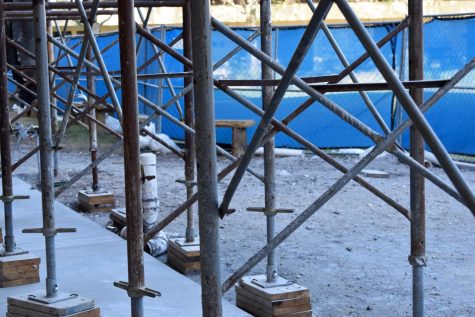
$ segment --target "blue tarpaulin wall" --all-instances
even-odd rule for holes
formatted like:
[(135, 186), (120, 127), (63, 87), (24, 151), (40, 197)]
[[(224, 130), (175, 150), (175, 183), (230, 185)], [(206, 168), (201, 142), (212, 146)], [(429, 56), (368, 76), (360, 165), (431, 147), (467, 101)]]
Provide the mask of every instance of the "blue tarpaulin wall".
[[(458, 19), (433, 19), (425, 24), (424, 33), (425, 38), (424, 61), (426, 79), (448, 79), (475, 55), (475, 42), (472, 37), (475, 26), (475, 18)], [(475, 154), (475, 110), (475, 72), (472, 72), (451, 92), (439, 101), (427, 114), (427, 118), (442, 141), (451, 153)], [(325, 148), (358, 147), (372, 146), (373, 142), (317, 102), (290, 123), (290, 127), (317, 146)], [(337, 74), (344, 69), (324, 34), (320, 32), (298, 71), (298, 76), (316, 76)], [(260, 62), (242, 49), (231, 59), (215, 71), (215, 79), (260, 79)], [(274, 56), (281, 65), (287, 66), (304, 31), (304, 27), (288, 27), (274, 29)], [(358, 93), (328, 93), (328, 97), (379, 133), (383, 132), (372, 116)], [(217, 119), (254, 119), (257, 123), (259, 118), (239, 103), (219, 90), (215, 90), (215, 110)], [(350, 63), (365, 52), (350, 27), (331, 27), (331, 31)], [(397, 116), (392, 118), (396, 103), (391, 92), (370, 92), (369, 96), (388, 126), (392, 127), (400, 121)], [(382, 53), (398, 75), (402, 59), (403, 33), (382, 47)], [(282, 119), (307, 99), (304, 94), (292, 86), (275, 114), (278, 119)], [(156, 104), (164, 103), (172, 97), (167, 87), (160, 102), (157, 86), (160, 82), (156, 80), (139, 81), (139, 93)], [(217, 31), (212, 32), (212, 58), (215, 63), (237, 46)], [(354, 71), (360, 82), (378, 82), (384, 80), (370, 59)], [(118, 45), (103, 54), (109, 71), (116, 71), (120, 69)], [(379, 24), (366, 28), (373, 38), (378, 41), (398, 24)], [(184, 139), (183, 130), (164, 118), (161, 131), (176, 139)], [(138, 56), (138, 67), (154, 55), (153, 46), (143, 39)], [(261, 108), (261, 95), (258, 88), (239, 89), (240, 94)], [(163, 35), (160, 28), (152, 30), (156, 36), (170, 42), (182, 32), (179, 28), (167, 28)], [(302, 146), (284, 134), (280, 133), (275, 138), (278, 147), (302, 148)], [(164, 55), (164, 62), (168, 72), (182, 72), (184, 67), (170, 56)], [(98, 45), (103, 48), (117, 40), (117, 33), (97, 36)], [(217, 139), (218, 143), (231, 143), (231, 129), (217, 129)], [(145, 74), (160, 72), (157, 62), (153, 62), (140, 73)], [(97, 90), (99, 95), (105, 95), (107, 91), (102, 78), (97, 78)], [(178, 94), (183, 86), (183, 79), (170, 79)], [(246, 38), (253, 33), (253, 29), (238, 28), (234, 30)], [(140, 103), (140, 113), (152, 114), (151, 110)], [(81, 38), (71, 37), (67, 39), (70, 48)], [(179, 119), (177, 108), (173, 105), (168, 111)], [(59, 92), (66, 97), (69, 89), (67, 84)], [(425, 98), (429, 98), (436, 89), (426, 89)], [(408, 146), (407, 132), (402, 139), (403, 145)], [(182, 41), (174, 47), (182, 54)], [(258, 37), (252, 42), (257, 48), (260, 41)], [(249, 128), (248, 138), (252, 137), (254, 128)], [(67, 60), (62, 58), (60, 65), (67, 66)], [(402, 110), (401, 119), (407, 118)], [(79, 53), (80, 45), (74, 50)], [(407, 74), (403, 74), (403, 79), (407, 79)], [(117, 93), (120, 101), (120, 89)]]

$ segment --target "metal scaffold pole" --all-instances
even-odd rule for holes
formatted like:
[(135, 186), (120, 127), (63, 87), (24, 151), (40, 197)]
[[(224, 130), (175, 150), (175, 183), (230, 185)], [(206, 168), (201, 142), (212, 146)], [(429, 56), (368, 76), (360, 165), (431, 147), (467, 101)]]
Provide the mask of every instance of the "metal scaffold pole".
[(10, 122), (9, 117), (8, 94), (7, 71), (6, 40), (5, 20), (4, 19), (3, 0), (0, 0), (0, 41), (1, 45), (0, 50), (0, 68), (1, 66), (0, 91), (1, 96), (0, 105), (0, 135), (1, 163), (3, 199), (4, 205), (5, 229), (5, 252), (10, 253), (14, 251), (15, 245), (13, 229), (12, 201), (5, 198), (13, 196), (12, 179), (11, 150), (10, 139)]
[[(410, 174), (410, 207), (412, 216), (411, 227), (411, 252), (409, 257), (409, 261), (412, 266), (413, 276), (413, 317), (424, 317), (424, 288), (423, 269), (426, 265), (425, 246), (425, 181), (422, 175), (411, 169)], [(423, 1), (410, 0), (408, 3), (409, 27), (409, 80), (424, 80), (424, 63), (423, 59), (424, 55), (423, 30)], [(410, 155), (421, 164), (424, 165), (424, 139), (415, 126), (412, 126), (410, 130)], [(423, 103), (424, 99), (423, 95), (424, 89), (410, 89), (409, 92), (416, 105), (420, 107)]]
[[(194, 135), (185, 130), (185, 182), (187, 194), (187, 199), (190, 199), (194, 193), (195, 170), (196, 152)], [(183, 8), (183, 36), (184, 56), (190, 60), (192, 60), (191, 17), (190, 2), (188, 1)], [(185, 118), (185, 124), (191, 128), (195, 127), (194, 109), (193, 100), (193, 91), (191, 91), (184, 96)], [(187, 210), (186, 242), (193, 242), (195, 239), (194, 216), (194, 209), (192, 204)], [(192, 77), (184, 77), (184, 88), (192, 84)], [(193, 69), (188, 65), (184, 65), (184, 72), (189, 72)]]
[(194, 96), (196, 127), (196, 156), (199, 163), (197, 167), (199, 222), (202, 299), (203, 317), (222, 317), (222, 301), (220, 267), (219, 232), (219, 217), (217, 183), (215, 119), (213, 87), (213, 73), (211, 57), (211, 34), (210, 5), (209, 0), (193, 0), (191, 4), (191, 20), (193, 61)]
[(43, 222), (43, 234), (45, 238), (47, 274), (46, 283), (46, 298), (56, 297), (57, 292), (56, 262), (55, 245), (55, 240), (56, 230), (55, 223), (54, 196), (53, 158), (52, 153), (53, 142), (52, 137), (49, 86), (48, 56), (45, 0), (35, 0), (33, 3), (35, 38), (35, 46), (37, 86), (38, 114), (39, 131), (41, 190), (42, 196)]
[[(269, 242), (274, 238), (275, 232), (276, 189), (275, 184), (275, 142), (274, 138), (270, 138), (264, 145), (264, 171), (265, 203), (265, 209), (267, 228), (267, 242)], [(261, 33), (261, 50), (270, 57), (272, 56), (272, 35), (271, 12), (271, 0), (261, 0), (260, 7), (260, 13), (261, 19), (260, 23)], [(266, 277), (268, 282), (273, 282), (278, 273), (277, 270), (275, 249), (267, 257)], [(273, 91), (273, 87), (269, 86), (262, 86), (262, 102), (263, 108), (265, 111), (272, 98)], [(267, 65), (262, 62), (262, 80), (269, 80), (273, 79), (273, 70)]]
[[(97, 157), (97, 150), (98, 146), (97, 137), (97, 126), (95, 122), (89, 119), (89, 140), (90, 146), (91, 162), (96, 161)], [(98, 167), (96, 166), (92, 168), (92, 189), (95, 193), (99, 190), (99, 186)], [(95, 76), (91, 75), (92, 69), (88, 67), (87, 87), (90, 91), (95, 93), (96, 89)], [(92, 47), (88, 46), (86, 54), (86, 60), (92, 60), (93, 53), (92, 51)], [(95, 104), (95, 99), (89, 94), (87, 104), (91, 107)], [(93, 118), (96, 118), (96, 109), (92, 108), (89, 115)]]
[(123, 117), (127, 119), (123, 121), (124, 141), (124, 155), (125, 189), (127, 221), (128, 287), (128, 293), (131, 298), (131, 317), (144, 317), (143, 294), (133, 292), (134, 289), (142, 289), (144, 285), (144, 262), (143, 249), (144, 245), (143, 236), (141, 170), (140, 161), (138, 100), (137, 81), (134, 9), (134, 0), (119, 0), (118, 4), (119, 12), (119, 33), (120, 57), (122, 88), (122, 95)]

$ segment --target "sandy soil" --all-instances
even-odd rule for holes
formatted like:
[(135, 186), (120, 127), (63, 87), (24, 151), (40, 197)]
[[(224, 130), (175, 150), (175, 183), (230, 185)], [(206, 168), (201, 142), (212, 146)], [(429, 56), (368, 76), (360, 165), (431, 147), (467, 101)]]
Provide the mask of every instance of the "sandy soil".
[[(314, 316), (411, 316), (411, 268), (407, 259), (409, 252), (409, 223), (404, 217), (355, 183), (351, 182), (278, 248), (279, 272), (282, 276), (310, 289)], [(427, 245), (428, 265), (425, 271), (425, 283), (427, 316), (475, 316), (475, 222), (469, 210), (431, 184), (427, 182)], [(251, 175), (246, 175), (232, 203), (237, 212), (225, 218), (220, 225), (222, 281), (229, 276), (265, 243), (265, 217), (261, 214), (246, 211), (246, 207), (263, 206), (263, 185)], [(282, 214), (278, 216), (277, 230), (283, 228), (342, 175), (319, 159), (309, 155), (303, 157), (277, 158), (277, 199), (279, 208), (295, 208), (295, 214)], [(157, 168), (161, 214), (165, 215), (185, 200), (185, 187), (174, 180), (183, 178), (183, 162), (170, 154), (159, 154)], [(389, 179), (369, 179), (370, 182), (405, 206), (409, 203), (409, 172), (407, 167), (392, 157), (386, 156), (376, 160), (370, 167), (391, 173)], [(100, 167), (101, 187), (115, 192), (119, 207), (124, 205), (123, 161), (119, 152), (106, 160)], [(89, 163), (89, 155), (86, 150), (65, 151), (60, 154), (61, 179), (69, 179)], [(88, 175), (58, 197), (58, 200), (77, 210), (77, 191), (88, 186), (91, 181)], [(36, 159), (31, 159), (14, 174), (33, 183), (36, 181)], [(166, 228), (166, 232), (184, 234), (185, 220), (183, 215)], [(108, 221), (107, 213), (83, 214), (104, 226)], [(359, 158), (347, 156), (338, 158), (345, 166), (352, 166)], [(251, 166), (258, 171), (263, 171), (262, 157), (256, 157)], [(475, 188), (475, 171), (464, 169), (464, 174)], [(218, 185), (221, 196), (229, 181), (229, 176)], [(263, 274), (265, 265), (261, 263), (250, 274)], [(446, 179), (441, 169), (431, 168), (434, 172)], [(224, 296), (234, 302), (234, 290)], [(227, 161), (220, 157), (218, 164), (220, 170)], [(199, 282), (199, 276), (193, 276), (194, 281)]]

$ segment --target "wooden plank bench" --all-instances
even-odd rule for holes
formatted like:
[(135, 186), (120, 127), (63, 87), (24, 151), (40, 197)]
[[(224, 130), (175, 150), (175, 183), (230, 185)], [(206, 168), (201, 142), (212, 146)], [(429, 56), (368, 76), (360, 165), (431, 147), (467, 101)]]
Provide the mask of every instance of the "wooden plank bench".
[(216, 120), (215, 123), (216, 128), (232, 128), (232, 152), (234, 156), (238, 157), (244, 154), (247, 148), (247, 128), (255, 125), (255, 120)]

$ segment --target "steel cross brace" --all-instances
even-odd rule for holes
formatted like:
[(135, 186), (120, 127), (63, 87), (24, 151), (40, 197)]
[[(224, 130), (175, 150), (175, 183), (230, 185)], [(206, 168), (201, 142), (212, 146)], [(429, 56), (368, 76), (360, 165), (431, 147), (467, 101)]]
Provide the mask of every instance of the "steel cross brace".
[(434, 153), (446, 173), (472, 213), (475, 217), (475, 196), (462, 174), (435, 133), (426, 119), (422, 112), (400, 82), (366, 30), (346, 0), (335, 0), (336, 3), (359, 39), (372, 58), (375, 64), (392, 89), (419, 131)]
[[(111, 146), (108, 151), (104, 153), (98, 158), (79, 173), (61, 187), (55, 193), (56, 196), (60, 195), (61, 193), (72, 185), (77, 181), (83, 176), (91, 171), (95, 167), (99, 164), (118, 149), (122, 144), (123, 140), (122, 136), (118, 141)], [(146, 131), (145, 126), (149, 124), (157, 114), (156, 112), (149, 116), (139, 127), (140, 131)], [(174, 103), (173, 98), (166, 103), (163, 107), (167, 107)], [(162, 140), (158, 136), (154, 135), (156, 140)], [(186, 88), (180, 93), (186, 93)], [(174, 98), (178, 98), (181, 96), (177, 96)], [(187, 89), (191, 89), (191, 85), (190, 87)], [(149, 134), (153, 137), (153, 134)]]
[[(197, 200), (197, 193), (168, 215), (149, 232), (145, 236), (145, 242), (146, 242), (175, 219)], [(428, 101), (426, 110), (444, 95), (444, 91), (446, 92), (458, 82), (475, 67), (475, 61), (468, 64), (451, 79), (445, 86), (435, 93), (432, 99)], [(381, 193), (375, 188), (374, 188), (362, 178), (355, 175), (354, 180), (361, 184), (365, 188), (370, 190), (373, 189), (373, 193), (382, 199), (401, 213), (410, 220), (410, 216), (409, 211), (392, 200), (392, 199)], [(305, 144), (305, 142), (300, 141), (294, 136), (292, 131), (286, 127), (286, 120), (284, 119), (282, 124), (275, 120), (273, 121), (274, 127), (274, 133), (276, 133), (277, 129), (282, 130), (303, 144), (309, 147), (313, 146), (316, 154), (320, 156), (326, 161), (333, 165), (332, 162), (339, 163), (335, 161), (329, 155), (315, 147), (311, 143)], [(235, 161), (225, 168), (218, 176), (218, 180), (222, 179), (231, 172), (236, 166), (239, 161)], [(403, 123), (400, 129), (399, 134), (408, 127), (409, 127), (411, 123), (410, 120)], [(262, 110), (256, 106), (254, 106), (255, 110), (251, 107), (248, 108), (258, 114), (262, 114)], [(233, 97), (240, 96), (225, 87), (225, 91)], [(243, 99), (237, 98), (236, 100), (247, 106), (251, 103)], [(348, 171), (343, 165), (337, 165), (339, 170), (345, 173)], [(454, 196), (458, 196), (456, 192)]]
[[(181, 62), (190, 66), (192, 66), (192, 62), (181, 55), (141, 27), (141, 26), (137, 24), (137, 32), (144, 35), (144, 37), (151, 41), (154, 44), (158, 46), (171, 55), (176, 58)], [(189, 132), (195, 134), (194, 129), (192, 129), (185, 124), (178, 120), (167, 112), (162, 109), (144, 97), (140, 95), (138, 95), (139, 100), (152, 109), (165, 117), (175, 124), (179, 126)], [(63, 46), (51, 37), (50, 39), (54, 44), (59, 46), (72, 55), (73, 57), (78, 58), (78, 54), (68, 48)], [(218, 152), (226, 157), (231, 160), (237, 160), (235, 157), (220, 147), (216, 145)], [(260, 180), (263, 181), (263, 177), (254, 171), (250, 168), (248, 168), (247, 171)], [(85, 61), (86, 65), (97, 71), (98, 67), (91, 63), (86, 61)], [(120, 85), (121, 82), (111, 77), (112, 82), (115, 84)]]
[[(379, 113), (366, 92), (364, 91), (358, 91), (361, 97), (371, 113), (386, 135), (390, 132), (389, 128), (382, 117)], [(322, 22), (322, 27), (323, 31), (333, 48), (336, 54), (345, 68), (349, 67), (349, 63), (342, 51), (325, 22)], [(307, 0), (307, 4), (308, 4), (312, 12), (315, 12), (316, 8), (312, 0)], [(349, 75), (353, 83), (359, 83), (358, 79), (353, 72), (350, 72)]]
[[(223, 283), (223, 292), (227, 291), (245, 274), (264, 258), (274, 249), (296, 230), (303, 223), (312, 215), (316, 212), (367, 165), (382, 152), (393, 144), (397, 137), (406, 129), (411, 126), (412, 122), (409, 118), (401, 124), (374, 147), (372, 151), (369, 153), (326, 191), (311, 205), (300, 214), (276, 236), (273, 240), (269, 242), (244, 264)], [(426, 111), (448, 92), (452, 88), (466, 75), (475, 68), (475, 57), (461, 70), (443, 87), (437, 91), (434, 95), (421, 106), (421, 111)]]
[[(101, 127), (113, 134), (117, 134), (117, 133), (95, 118), (91, 117), (88, 113), (84, 114), (92, 121), (94, 122)], [(8, 65), (10, 69), (26, 78), (30, 78), (27, 75), (16, 70), (13, 66), (9, 65)], [(80, 112), (76, 117), (69, 113), (69, 117), (73, 119), (72, 120), (71, 122), (75, 122), (79, 120), (78, 116), (84, 112)], [(63, 113), (65, 112), (65, 111), (57, 106), (50, 103), (50, 106), (55, 109)], [(56, 94), (52, 95), (60, 101), (65, 101), (63, 98)], [(34, 96), (38, 95), (33, 91), (28, 89), (29, 88), (24, 87), (24, 89), (30, 92), (33, 96)], [(81, 122), (78, 123), (85, 128), (87, 130), (88, 130), (88, 126)], [(27, 158), (30, 156), (35, 153), (30, 152), (24, 157)], [(23, 87), (22, 85), (12, 79), (11, 81), (20, 86)], [(15, 164), (15, 169), (19, 166), (18, 162), (16, 163)], [(18, 161), (21, 162), (26, 161), (22, 159)], [(75, 107), (73, 107), (73, 109), (78, 109)], [(32, 82), (36, 83), (36, 81)], [(57, 147), (55, 148), (59, 148), (61, 147)]]
[[(322, 96), (314, 91), (309, 91), (307, 85), (294, 76), (295, 84), (321, 103), (343, 119), (372, 139), (376, 144), (381, 138), (381, 136), (368, 129), (366, 126), (357, 120), (333, 103), (326, 100), (322, 100)], [(267, 63), (277, 71), (277, 72), (282, 73), (284, 69), (267, 56), (256, 49), (251, 45), (217, 20), (213, 20), (213, 25), (225, 35), (237, 43), (241, 45), (248, 51), (263, 62)], [(392, 30), (398, 33), (406, 24), (401, 23), (400, 28), (398, 25), (398, 30)], [(360, 60), (366, 58), (370, 54), (366, 54), (360, 58)], [(346, 69), (346, 75), (350, 70), (351, 69)], [(228, 204), (229, 201), (223, 201), (223, 203)], [(232, 197), (228, 197), (229, 200)]]
[[(71, 85), (67, 99), (66, 106), (66, 110), (65, 112), (67, 118), (72, 109), (74, 99), (77, 88), (86, 56), (87, 51), (90, 44), (89, 37), (84, 36), (83, 39), (81, 48), (79, 56)], [(60, 128), (58, 132), (55, 137), (54, 141), (56, 146), (58, 146), (65, 136), (68, 120), (62, 120)], [(99, 2), (98, 0), (94, 0), (92, 9), (91, 14), (87, 23), (88, 25), (92, 24), (95, 19)]]
[[(288, 128), (287, 125), (309, 106), (314, 102), (310, 99), (305, 102), (292, 113), (281, 121), (274, 119), (272, 121), (273, 128), (264, 138), (265, 141), (280, 131), (282, 131), (320, 157), (328, 163), (344, 173), (348, 171), (346, 168), (320, 149), (294, 131)], [(407, 155), (403, 151), (398, 148), (394, 148), (391, 153), (410, 166), (414, 168), (425, 177), (446, 192), (451, 196), (463, 204), (465, 204), (460, 195), (441, 179)], [(397, 210), (410, 220), (410, 214), (408, 210), (401, 206), (368, 183), (362, 178), (357, 175), (354, 180)], [(215, 85), (231, 97), (259, 116), (263, 116), (264, 111), (246, 99), (227, 87), (223, 87), (219, 84)]]
[[(162, 229), (183, 212), (185, 211), (188, 206), (195, 202), (197, 196), (194, 196), (176, 209), (161, 221), (153, 230), (150, 234), (145, 237), (146, 241), (152, 237), (156, 233)], [(404, 215), (406, 218), (410, 218), (409, 213), (405, 208), (401, 206), (369, 184), (360, 177), (355, 177), (355, 180), (361, 184), (364, 187), (370, 190), (373, 189), (373, 193), (382, 199)], [(383, 45), (393, 36), (398, 33), (407, 26), (407, 20), (405, 20), (382, 39), (378, 43), (379, 47)], [(354, 69), (366, 59), (369, 55), (364, 54), (354, 62), (346, 69), (341, 73), (335, 81), (340, 80), (346, 76), (345, 73), (350, 69)], [(240, 96), (225, 87), (223, 91), (229, 94), (238, 101), (246, 105), (245, 100), (244, 102), (235, 96)], [(322, 158), (331, 164), (333, 160), (337, 165), (339, 163), (322, 151), (320, 151)], [(347, 171), (344, 166), (340, 165), (339, 168), (343, 171)], [(216, 87), (223, 89), (223, 88), (218, 85), (215, 80)], [(232, 171), (232, 164), (227, 168), (231, 167), (228, 173)], [(215, 65), (219, 65), (218, 61)], [(239, 45), (238, 48), (242, 48)], [(258, 111), (262, 111), (260, 108)], [(186, 63), (185, 61), (179, 60)], [(315, 149), (319, 149), (315, 147)]]

